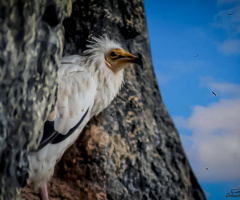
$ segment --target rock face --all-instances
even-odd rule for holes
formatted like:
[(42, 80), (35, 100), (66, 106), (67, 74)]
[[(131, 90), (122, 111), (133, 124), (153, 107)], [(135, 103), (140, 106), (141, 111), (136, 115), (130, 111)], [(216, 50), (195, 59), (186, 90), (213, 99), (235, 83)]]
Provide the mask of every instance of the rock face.
[(86, 40), (89, 35), (99, 36), (105, 34), (118, 40), (124, 41), (123, 46), (132, 53), (142, 57), (145, 69), (142, 71), (136, 67), (129, 68), (125, 74), (125, 83), (118, 96), (106, 110), (99, 116), (91, 121), (76, 143), (66, 153), (56, 170), (57, 175), (74, 184), (80, 192), (79, 199), (85, 199), (132, 200), (142, 200), (193, 199), (206, 199), (193, 173), (182, 147), (178, 133), (162, 101), (152, 65), (143, 0), (108, 0), (100, 1), (96, 0), (90, 1), (79, 0), (73, 3), (73, 12), (70, 18), (64, 21), (65, 31), (65, 45), (64, 54), (74, 54), (79, 53), (85, 48)]
[(39, 140), (42, 132), (42, 126), (47, 114), (52, 109), (52, 105), (55, 101), (57, 73), (59, 65), (59, 61), (63, 48), (63, 44), (62, 23), (63, 19), (71, 13), (71, 1), (65, 1), (53, 0), (55, 1), (21, 0), (0, 0), (0, 98), (0, 164), (0, 199), (11, 199), (15, 198), (17, 192), (16, 188), (25, 185), (28, 175), (29, 164), (27, 158), (27, 153), (29, 149), (34, 147)]
[[(103, 113), (91, 120), (77, 141), (65, 154), (60, 162), (56, 167), (55, 174), (49, 185), (50, 198), (59, 199), (104, 200), (183, 200), (205, 200), (205, 196), (194, 175), (181, 145), (180, 139), (176, 129), (162, 101), (152, 65), (148, 37), (143, 0), (93, 0), (89, 1), (83, 0), (76, 0), (73, 4), (72, 16), (64, 21), (65, 33), (64, 55), (81, 53), (85, 49), (86, 41), (92, 35), (97, 36), (105, 34), (117, 40), (124, 42), (123, 47), (132, 53), (142, 57), (145, 69), (143, 71), (138, 68), (132, 67), (125, 71), (125, 84), (122, 88), (119, 95)], [(54, 51), (52, 55), (47, 54), (44, 62), (36, 62), (35, 67), (41, 64), (35, 71), (28, 72), (33, 66), (22, 64), (20, 68), (15, 68), (11, 71), (19, 78), (21, 74), (13, 70), (23, 68), (28, 76), (24, 79), (32, 88), (36, 80), (29, 82), (31, 73), (41, 73), (36, 70), (41, 68), (48, 78), (43, 78), (37, 84), (48, 91), (55, 83), (56, 65), (53, 65), (52, 56), (58, 54)], [(29, 144), (29, 136), (33, 137), (33, 132), (38, 133), (45, 117), (50, 108), (46, 109), (48, 103), (53, 101), (52, 92), (49, 98), (42, 103), (37, 95), (34, 102), (28, 108), (33, 112), (41, 107), (37, 118), (30, 120), (36, 130), (26, 129), (24, 133), (16, 128), (21, 126), (12, 125), (9, 130), (13, 135), (7, 134), (9, 138), (23, 134)], [(34, 8), (40, 7), (43, 12), (37, 12), (39, 16), (35, 23), (36, 27), (33, 32), (37, 33), (36, 28), (49, 18), (43, 14), (47, 10), (45, 3), (37, 4), (35, 0)], [(29, 188), (25, 188), (21, 196), (27, 199), (40, 199)], [(63, 10), (55, 9), (56, 13), (50, 14), (52, 21), (45, 26), (51, 27), (51, 23), (55, 24), (61, 21), (53, 19)], [(15, 167), (24, 162), (8, 161), (5, 155), (4, 160), (8, 167), (10, 162)], [(25, 152), (20, 150), (26, 148), (23, 142), (18, 141), (19, 146), (15, 152)], [(7, 142), (7, 147), (0, 146), (3, 153), (9, 151), (11, 142)], [(23, 86), (26, 91), (26, 103), (33, 98)], [(57, 29), (48, 28), (49, 32), (57, 36)], [(4, 116), (9, 111), (7, 106), (10, 102), (5, 102)], [(36, 34), (28, 42), (34, 42), (38, 41)], [(19, 123), (26, 122), (25, 118), (21, 115)], [(33, 93), (45, 95), (47, 93), (40, 93), (41, 88)], [(36, 58), (41, 59), (43, 55), (38, 53)], [(44, 46), (40, 46), (40, 52), (45, 50)], [(10, 82), (4, 91), (9, 91)], [(20, 21), (24, 26), (28, 21)], [(52, 44), (41, 41), (47, 46)], [(12, 47), (10, 56), (15, 51)], [(30, 56), (30, 51), (23, 55)], [(15, 99), (12, 95), (7, 99)], [(4, 167), (2, 173), (8, 170)], [(61, 1), (56, 5), (63, 5)], [(6, 38), (8, 42), (14, 41)], [(2, 122), (2, 127), (7, 127)], [(23, 15), (19, 19), (25, 19)], [(11, 15), (9, 10), (7, 16)], [(23, 80), (18, 78), (18, 82)], [(50, 83), (46, 84), (47, 79)], [(5, 129), (5, 138), (7, 132)], [(54, 10), (50, 7), (50, 11)]]

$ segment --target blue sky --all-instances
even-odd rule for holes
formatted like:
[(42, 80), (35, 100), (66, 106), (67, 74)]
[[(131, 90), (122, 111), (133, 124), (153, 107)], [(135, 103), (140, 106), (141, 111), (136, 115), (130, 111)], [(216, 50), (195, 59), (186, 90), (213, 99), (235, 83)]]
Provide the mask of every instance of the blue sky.
[[(186, 153), (197, 177), (208, 199), (212, 200), (233, 199), (225, 196), (231, 189), (240, 188), (240, 76), (240, 0), (186, 0), (182, 1), (176, 0), (169, 1), (161, 0), (145, 0), (145, 6), (151, 50), (154, 68), (164, 102), (178, 130)], [(216, 96), (212, 95), (212, 91), (216, 92)]]

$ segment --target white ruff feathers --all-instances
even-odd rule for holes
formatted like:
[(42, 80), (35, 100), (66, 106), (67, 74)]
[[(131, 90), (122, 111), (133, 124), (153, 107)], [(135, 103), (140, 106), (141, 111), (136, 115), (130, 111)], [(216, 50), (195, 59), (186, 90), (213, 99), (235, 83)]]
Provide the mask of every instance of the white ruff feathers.
[(75, 55), (63, 57), (61, 60), (61, 65), (59, 71), (58, 98), (55, 108), (55, 114), (52, 120), (54, 121), (54, 129), (63, 135), (68, 133), (69, 130), (78, 123), (88, 108), (90, 109), (83, 121), (71, 136), (59, 143), (55, 144), (49, 143), (41, 149), (35, 152), (31, 152), (29, 156), (31, 167), (31, 175), (30, 180), (34, 185), (35, 189), (43, 187), (46, 182), (50, 179), (54, 172), (55, 165), (70, 145), (72, 145), (79, 135), (84, 127), (91, 118), (96, 115), (109, 105), (112, 100), (118, 93), (123, 82), (123, 69), (117, 73), (112, 73), (114, 72), (107, 67), (106, 68), (104, 55), (110, 50), (114, 48), (121, 48), (121, 45), (105, 37), (100, 38), (94, 38), (92, 43), (86, 47), (90, 48), (84, 52), (82, 56)]

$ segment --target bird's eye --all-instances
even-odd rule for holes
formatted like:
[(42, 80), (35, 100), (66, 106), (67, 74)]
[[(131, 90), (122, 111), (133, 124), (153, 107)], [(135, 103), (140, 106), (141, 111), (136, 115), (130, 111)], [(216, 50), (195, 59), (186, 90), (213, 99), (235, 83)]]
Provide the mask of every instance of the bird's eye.
[(114, 52), (111, 52), (110, 55), (112, 57), (116, 57), (118, 55)]

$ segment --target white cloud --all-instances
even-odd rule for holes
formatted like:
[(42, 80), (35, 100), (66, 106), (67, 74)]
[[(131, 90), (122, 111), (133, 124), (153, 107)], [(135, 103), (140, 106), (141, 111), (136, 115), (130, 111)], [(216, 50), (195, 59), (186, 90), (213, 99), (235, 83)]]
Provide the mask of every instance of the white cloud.
[[(231, 8), (219, 11), (214, 17), (214, 20), (212, 24), (210, 25), (216, 28), (218, 28), (225, 29), (229, 35), (234, 36), (239, 33), (240, 19), (240, 11), (239, 13), (240, 4), (236, 4), (238, 5), (235, 5)], [(232, 15), (229, 15), (230, 14)]]
[(218, 0), (218, 5), (223, 5), (228, 4), (228, 5), (220, 7), (222, 10), (217, 13), (214, 17), (213, 23), (209, 25), (219, 30), (223, 30), (226, 35), (225, 39), (221, 41), (219, 41), (215, 43), (219, 51), (227, 55), (235, 54), (238, 55), (240, 54), (240, 40), (239, 36), (240, 32), (240, 1), (238, 0)]
[(224, 82), (215, 82), (211, 77), (207, 77), (207, 76), (205, 77), (201, 77), (200, 80), (200, 85), (204, 87), (208, 87), (211, 91), (217, 92), (217, 96), (221, 95), (222, 98), (227, 98), (240, 97), (240, 84), (236, 84)]
[[(236, 97), (232, 99), (222, 99), (218, 102), (210, 104), (207, 106), (195, 106), (191, 115), (189, 118), (179, 117), (173, 117), (177, 127), (190, 130), (192, 131), (192, 135), (188, 136), (182, 136), (183, 143), (188, 156), (195, 172), (198, 178), (205, 181), (219, 181), (236, 180), (240, 179), (240, 106), (240, 99), (239, 95), (235, 95)], [(227, 93), (230, 91), (240, 93), (240, 85), (217, 83), (211, 83), (217, 92)], [(222, 90), (220, 86), (224, 88)]]
[(193, 59), (189, 60), (176, 60), (172, 59), (172, 60), (167, 59), (163, 60), (157, 60), (154, 65), (156, 71), (155, 71), (158, 82), (160, 86), (162, 85), (170, 82), (177, 79), (178, 78), (192, 73), (196, 70), (200, 69), (207, 64), (203, 61), (198, 59), (194, 59), (193, 55), (191, 58)]
[(218, 47), (219, 51), (227, 55), (233, 54), (237, 54), (240, 55), (240, 39), (234, 39), (232, 40), (228, 40), (224, 41), (218, 45)]
[(211, 81), (207, 83), (208, 87), (213, 90), (216, 91), (220, 92), (222, 94), (238, 96), (240, 96), (240, 84), (235, 84), (223, 82), (222, 83), (218, 83)]

